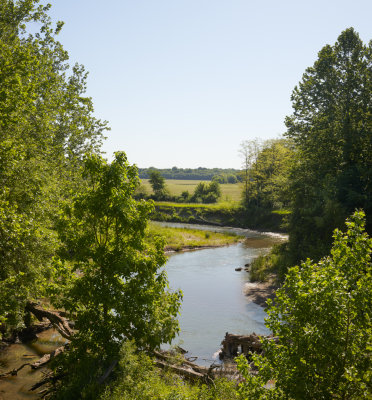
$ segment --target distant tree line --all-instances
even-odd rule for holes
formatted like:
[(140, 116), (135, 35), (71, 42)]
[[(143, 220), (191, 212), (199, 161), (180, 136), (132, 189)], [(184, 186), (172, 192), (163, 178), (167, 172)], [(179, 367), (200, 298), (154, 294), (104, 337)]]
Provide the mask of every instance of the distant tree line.
[(235, 183), (240, 180), (240, 170), (236, 169), (207, 168), (200, 167), (195, 169), (187, 168), (179, 168), (175, 167), (167, 169), (160, 169), (153, 167), (147, 168), (138, 168), (140, 179), (149, 179), (151, 171), (156, 170), (166, 179), (193, 180), (200, 180), (209, 181), (215, 179), (220, 183)]

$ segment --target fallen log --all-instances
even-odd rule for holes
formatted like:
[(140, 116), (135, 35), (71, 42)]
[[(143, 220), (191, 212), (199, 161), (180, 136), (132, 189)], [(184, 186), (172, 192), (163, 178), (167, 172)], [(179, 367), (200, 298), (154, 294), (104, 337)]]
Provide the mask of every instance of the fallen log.
[[(39, 388), (45, 385), (53, 384), (60, 379), (66, 375), (64, 373), (56, 374), (52, 372), (47, 372), (49, 373), (45, 373), (43, 379), (34, 384), (29, 390), (30, 391), (34, 391)], [(46, 391), (50, 392), (54, 391), (54, 388), (49, 387), (41, 391), (48, 390)], [(41, 394), (41, 392), (38, 393)]]
[[(190, 361), (183, 357), (179, 359), (180, 366), (181, 365), (183, 365), (191, 368), (197, 372), (203, 374), (207, 374), (209, 370), (209, 368), (200, 366)], [(176, 361), (173, 355), (165, 352), (161, 352), (154, 350), (153, 353), (157, 359), (159, 359), (164, 361), (169, 365), (175, 365), (175, 361)]]
[(24, 367), (29, 366), (33, 369), (38, 369), (43, 367), (54, 358), (60, 354), (65, 350), (66, 346), (66, 345), (58, 348), (51, 352), (46, 354), (38, 360), (32, 363), (25, 363), (23, 364), (19, 367), (5, 373), (0, 374), (0, 378), (3, 378), (9, 376), (16, 376), (20, 370), (22, 370)]
[(213, 380), (213, 368), (200, 366), (188, 360), (182, 356), (178, 358), (175, 358), (174, 354), (166, 352), (162, 352), (154, 350), (153, 353), (156, 357), (155, 364), (156, 365), (161, 368), (167, 368), (178, 375), (188, 379), (199, 380), (206, 382)]
[(169, 369), (177, 374), (189, 379), (196, 380), (203, 380), (208, 379), (207, 375), (199, 372), (194, 371), (191, 367), (188, 368), (174, 365), (164, 362), (165, 361), (156, 360), (155, 362), (156, 366), (157, 366), (164, 369)]
[(30, 365), (32, 369), (36, 369), (40, 368), (44, 366), (48, 363), (54, 358), (58, 356), (59, 354), (63, 353), (66, 347), (66, 345), (65, 345), (56, 349), (50, 353), (45, 354), (44, 356), (37, 361), (31, 364)]

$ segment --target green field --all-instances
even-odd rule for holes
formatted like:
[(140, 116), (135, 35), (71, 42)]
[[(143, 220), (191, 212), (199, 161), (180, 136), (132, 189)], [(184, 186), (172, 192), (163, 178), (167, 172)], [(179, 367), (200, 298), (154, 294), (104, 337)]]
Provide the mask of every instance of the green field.
[[(179, 196), (182, 192), (187, 190), (191, 195), (200, 181), (202, 180), (177, 180), (169, 179), (165, 181), (166, 187), (171, 195)], [(219, 202), (234, 201), (241, 201), (242, 186), (241, 182), (236, 184), (220, 184), (222, 195)], [(152, 189), (148, 179), (142, 179), (141, 182), (143, 187), (145, 187), (148, 193), (152, 193)]]

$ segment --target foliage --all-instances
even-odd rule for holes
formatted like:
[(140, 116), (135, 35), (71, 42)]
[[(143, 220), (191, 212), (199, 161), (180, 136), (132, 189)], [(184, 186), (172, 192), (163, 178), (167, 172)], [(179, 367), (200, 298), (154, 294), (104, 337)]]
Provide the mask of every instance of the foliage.
[[(167, 202), (190, 203), (194, 190), (201, 181), (195, 180), (182, 180), (168, 179), (165, 181), (166, 189), (166, 194)], [(235, 184), (220, 184), (221, 196), (218, 200), (218, 202), (224, 202), (231, 201), (239, 202), (241, 198), (241, 186), (240, 182)], [(135, 198), (145, 198), (149, 199), (153, 196), (145, 192), (152, 192), (152, 189), (149, 180), (145, 179), (141, 179), (141, 186), (138, 191), (143, 193), (137, 193)], [(163, 197), (160, 201), (164, 201)]]
[(216, 380), (214, 386), (191, 384), (183, 380), (178, 376), (169, 372), (165, 372), (155, 368), (152, 360), (143, 353), (135, 353), (133, 346), (129, 343), (125, 343), (121, 352), (119, 368), (116, 379), (111, 384), (100, 398), (102, 400), (150, 400), (154, 399), (161, 400), (232, 400), (237, 398), (234, 384), (225, 380)]
[[(264, 346), (265, 354), (253, 357), (259, 371), (257, 376), (250, 376), (247, 362), (242, 357), (239, 361), (239, 367), (247, 381), (240, 386), (240, 398), (249, 399), (364, 399), (372, 397), (372, 361), (372, 266), (371, 262), (372, 240), (364, 231), (365, 223), (363, 212), (357, 212), (346, 222), (347, 230), (344, 234), (338, 230), (333, 233), (334, 241), (330, 256), (323, 258), (318, 264), (314, 264), (309, 260), (289, 270), (283, 287), (277, 291), (275, 303), (270, 302), (268, 310), (267, 326), (278, 339), (277, 343), (271, 340), (266, 340)], [(270, 380), (275, 380), (275, 389), (267, 390), (263, 386)]]
[(257, 281), (263, 282), (268, 280), (271, 275), (274, 275), (278, 283), (283, 281), (286, 273), (289, 260), (287, 254), (288, 254), (287, 249), (288, 243), (287, 242), (279, 244), (273, 246), (268, 254), (261, 255), (253, 260), (250, 269), (250, 275), (249, 277), (252, 282)]
[[(47, 14), (49, 6), (38, 6), (37, 0), (0, 0), (0, 207), (1, 211), (0, 232), (2, 239), (0, 243), (1, 264), (0, 279), (0, 320), (7, 323), (8, 328), (17, 327), (23, 324), (23, 310), (25, 301), (43, 296), (43, 283), (49, 275), (56, 239), (53, 229), (53, 220), (61, 197), (68, 199), (71, 191), (81, 184), (78, 174), (81, 157), (87, 151), (98, 151), (106, 124), (92, 117), (92, 101), (84, 96), (86, 81), (86, 73), (81, 65), (76, 65), (69, 70), (68, 55), (56, 38), (62, 23), (53, 27)], [(33, 31), (39, 25), (39, 31), (29, 35), (27, 28), (32, 22)]]
[(212, 179), (214, 181), (216, 181), (221, 184), (225, 184), (229, 183), (230, 184), (234, 184), (238, 183), (238, 179), (236, 175), (232, 174), (220, 174), (218, 175), (214, 175)]
[(291, 145), (290, 140), (280, 139), (269, 140), (262, 142), (257, 139), (252, 141), (246, 141), (242, 143), (240, 152), (244, 159), (244, 182), (243, 203), (247, 208), (258, 207), (268, 209), (276, 209), (288, 206), (289, 202), (288, 195), (288, 187), (290, 166), (294, 153)]
[[(139, 348), (153, 349), (174, 338), (178, 330), (178, 322), (176, 318), (180, 305), (181, 293), (167, 291), (168, 284), (165, 271), (161, 268), (165, 262), (163, 242), (157, 237), (150, 244), (145, 240), (148, 214), (153, 210), (153, 203), (144, 201), (135, 201), (132, 196), (139, 183), (136, 166), (130, 166), (124, 153), (118, 152), (110, 165), (97, 155), (87, 157), (84, 164), (84, 175), (87, 182), (87, 189), (76, 195), (72, 205), (67, 204), (57, 227), (63, 246), (55, 263), (58, 281), (51, 294), (54, 304), (58, 307), (62, 306), (75, 322), (77, 331), (72, 339), (70, 349), (65, 358), (64, 368), (68, 368), (69, 376), (79, 375), (84, 367), (84, 363), (90, 360), (97, 365), (105, 365), (117, 358), (121, 344), (124, 339), (134, 340)], [(60, 389), (62, 393), (69, 388), (64, 384)], [(94, 376), (96, 372), (93, 367), (90, 374)]]
[(246, 140), (242, 142), (240, 146), (239, 153), (242, 159), (242, 171), (241, 175), (242, 181), (244, 185), (243, 199), (249, 199), (249, 186), (252, 179), (251, 174), (252, 168), (257, 158), (260, 151), (262, 145), (261, 140), (257, 138), (253, 140)]
[(221, 191), (219, 183), (217, 181), (213, 181), (209, 183), (209, 184), (205, 182), (200, 182), (196, 187), (194, 193), (189, 201), (199, 203), (197, 202), (208, 203), (216, 203), (219, 197), (221, 197)]
[(291, 185), (290, 189), (293, 210), (290, 220), (290, 251), (296, 263), (307, 256), (317, 259), (328, 253), (331, 243), (331, 234), (335, 227), (342, 227), (346, 217), (357, 208), (364, 208), (367, 218), (367, 231), (372, 232), (372, 182), (371, 178), (372, 152), (372, 120), (371, 116), (372, 104), (372, 47), (364, 45), (352, 27), (342, 32), (334, 46), (327, 45), (321, 49), (313, 66), (306, 69), (301, 81), (292, 94), (293, 114), (286, 119), (287, 131), (286, 136), (295, 142), (296, 156), (291, 175)]

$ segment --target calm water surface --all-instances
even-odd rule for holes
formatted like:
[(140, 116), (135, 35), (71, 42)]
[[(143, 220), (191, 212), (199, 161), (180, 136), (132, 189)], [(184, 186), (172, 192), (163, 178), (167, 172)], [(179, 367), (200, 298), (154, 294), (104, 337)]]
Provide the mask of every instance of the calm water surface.
[[(199, 225), (175, 224), (165, 224), (169, 226), (180, 227), (184, 226), (196, 229), (232, 232), (246, 237), (244, 243), (225, 247), (182, 253), (177, 253), (170, 255), (165, 267), (167, 271), (171, 289), (182, 289), (184, 297), (179, 320), (181, 329), (180, 335), (174, 340), (173, 344), (178, 344), (189, 351), (188, 355), (197, 356), (199, 364), (209, 364), (214, 361), (213, 356), (218, 350), (226, 332), (241, 334), (254, 332), (264, 334), (269, 332), (264, 325), (265, 312), (261, 307), (248, 300), (243, 293), (243, 285), (250, 278), (246, 271), (236, 272), (235, 267), (242, 267), (263, 252), (267, 251), (273, 244), (284, 240), (286, 236), (275, 234), (258, 232), (236, 228), (215, 227)], [(39, 334), (39, 338), (34, 344), (19, 344), (10, 346), (0, 357), (0, 372), (7, 371), (20, 365), (25, 362), (31, 362), (61, 345), (64, 340), (53, 329)], [(42, 377), (42, 371), (30, 371), (30, 367), (25, 367), (17, 377), (11, 377), (0, 381), (0, 400), (35, 399), (37, 394), (29, 392), (29, 388)]]
[[(184, 296), (179, 320), (181, 331), (179, 336), (174, 340), (173, 344), (177, 344), (189, 351), (189, 355), (198, 356), (198, 362), (202, 364), (210, 364), (214, 359), (226, 332), (238, 334), (246, 334), (254, 332), (261, 334), (270, 333), (264, 324), (265, 313), (263, 308), (250, 301), (244, 296), (243, 289), (244, 283), (249, 280), (249, 274), (243, 270), (239, 272), (235, 271), (235, 267), (242, 267), (267, 250), (274, 244), (285, 239), (284, 235), (272, 234), (234, 228), (218, 228), (207, 226), (200, 226), (199, 229), (235, 232), (246, 237), (245, 243), (218, 248), (201, 250), (171, 255), (167, 261), (166, 268), (171, 289), (181, 289)], [(180, 226), (180, 224), (166, 224), (173, 226)], [(193, 224), (190, 228), (196, 228)]]

